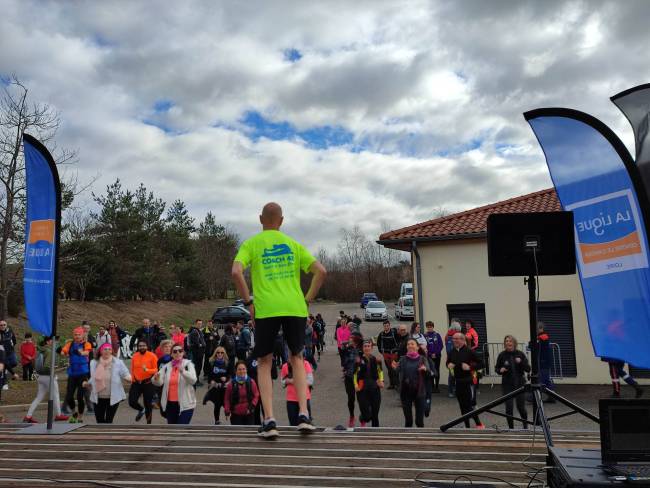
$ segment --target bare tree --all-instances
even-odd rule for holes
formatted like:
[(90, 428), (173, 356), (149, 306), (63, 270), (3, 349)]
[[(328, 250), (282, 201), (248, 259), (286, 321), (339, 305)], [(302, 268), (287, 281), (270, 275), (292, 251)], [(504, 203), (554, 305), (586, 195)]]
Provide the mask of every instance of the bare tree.
[[(0, 318), (6, 318), (8, 311), (8, 298), (12, 289), (19, 283), (18, 279), (24, 243), (25, 203), (25, 190), (26, 186), (23, 154), (21, 150), (23, 134), (29, 132), (44, 143), (52, 142), (59, 126), (60, 118), (59, 113), (47, 104), (30, 103), (28, 99), (28, 90), (15, 75), (7, 81), (0, 99)], [(76, 151), (59, 151), (56, 158), (58, 164), (64, 164), (76, 159)], [(72, 200), (73, 193), (66, 191), (63, 199)], [(55, 147), (50, 147), (51, 151), (57, 152)]]

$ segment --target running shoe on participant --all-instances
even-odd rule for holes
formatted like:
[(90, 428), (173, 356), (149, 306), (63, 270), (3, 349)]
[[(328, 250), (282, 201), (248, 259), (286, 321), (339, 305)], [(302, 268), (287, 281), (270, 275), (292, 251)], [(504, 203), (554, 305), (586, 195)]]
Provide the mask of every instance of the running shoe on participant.
[(143, 409), (139, 411), (136, 416), (135, 419), (136, 422), (141, 420), (145, 414), (145, 409)]
[(308, 416), (304, 415), (305, 414), (301, 414), (297, 417), (299, 422), (297, 427), (299, 431), (302, 432), (306, 433), (315, 431), (317, 429), (312, 425), (311, 421)]
[(264, 438), (268, 439), (272, 439), (278, 437), (279, 433), (277, 429), (276, 423), (273, 419), (269, 421), (264, 421), (262, 425), (258, 428), (258, 435)]
[(61, 414), (62, 415), (58, 415), (53, 419), (56, 421), (65, 421), (69, 420), (69, 416)]
[(34, 424), (39, 423), (31, 416), (26, 416), (23, 418), (23, 422), (28, 423)]

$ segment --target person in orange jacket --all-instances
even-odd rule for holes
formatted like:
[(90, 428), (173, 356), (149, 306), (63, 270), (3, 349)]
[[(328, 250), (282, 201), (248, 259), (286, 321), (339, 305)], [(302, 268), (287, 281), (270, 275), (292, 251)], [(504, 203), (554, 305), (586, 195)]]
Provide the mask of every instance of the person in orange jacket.
[[(148, 350), (148, 343), (144, 340), (139, 340), (137, 347), (137, 351), (133, 356), (131, 360), (132, 372), (132, 384), (129, 393), (129, 406), (138, 411), (135, 420), (139, 421), (146, 415), (147, 424), (151, 424), (152, 420), (152, 402), (155, 391), (155, 387), (152, 382), (152, 377), (157, 373), (158, 369), (157, 365), (158, 360), (155, 354)], [(143, 396), (144, 408), (139, 402), (140, 396)]]

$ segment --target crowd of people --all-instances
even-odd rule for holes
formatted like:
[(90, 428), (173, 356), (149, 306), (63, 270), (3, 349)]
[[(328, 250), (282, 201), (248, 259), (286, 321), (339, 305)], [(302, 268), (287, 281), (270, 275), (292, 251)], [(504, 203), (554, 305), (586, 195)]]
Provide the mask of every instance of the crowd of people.
[[(254, 323), (215, 324), (198, 319), (186, 330), (172, 322), (167, 329), (160, 323), (145, 319), (132, 335), (130, 342), (133, 352), (129, 367), (121, 355), (121, 341), (128, 333), (112, 320), (93, 333), (88, 322), (74, 329), (72, 339), (59, 345), (56, 352), (67, 359), (67, 384), (60, 403), (58, 381), (54, 376), (55, 421), (82, 422), (85, 411), (94, 415), (97, 423), (112, 423), (120, 405), (124, 400), (135, 413), (135, 420), (151, 423), (155, 409), (170, 423), (189, 424), (197, 404), (196, 387), (207, 385), (201, 405), (212, 404), (214, 423), (218, 425), (225, 419), (235, 425), (261, 425), (263, 411), (257, 379), (257, 360), (252, 353), (255, 343)], [(341, 310), (334, 332), (347, 402), (348, 427), (379, 427), (383, 389), (395, 390), (401, 403), (406, 427), (422, 427), (432, 408), (432, 398), (440, 392), (439, 383), (442, 371), (446, 369), (449, 396), (457, 399), (461, 414), (472, 412), (475, 406), (483, 364), (478, 335), (471, 320), (452, 319), (444, 337), (437, 332), (433, 322), (427, 321), (423, 333), (418, 322), (393, 326), (389, 320), (384, 321), (382, 331), (375, 337), (363, 337), (358, 316), (349, 317)], [(6, 390), (10, 379), (21, 379), (16, 367), (21, 364), (23, 381), (37, 381), (37, 393), (24, 418), (25, 422), (36, 423), (34, 416), (37, 406), (48, 397), (51, 371), (51, 338), (44, 338), (37, 343), (29, 332), (17, 349), (15, 335), (5, 321), (0, 321), (0, 382)], [(507, 394), (524, 385), (531, 370), (528, 359), (513, 335), (507, 335), (493, 370), (502, 377), (502, 393)], [(327, 347), (325, 320), (319, 314), (307, 316), (303, 357), (306, 380), (307, 410), (312, 414), (311, 393), (321, 357)], [(280, 331), (275, 340), (272, 379), (279, 380), (285, 392), (287, 415), (290, 425), (298, 425), (299, 406), (287, 344)], [(550, 389), (554, 388), (550, 373), (550, 338), (540, 323), (538, 339), (540, 381)], [(619, 362), (608, 359), (614, 396), (620, 396), (620, 379), (634, 387), (637, 398), (644, 392)], [(505, 413), (512, 417), (515, 405), (524, 428), (528, 427), (528, 414), (524, 394), (505, 403)], [(476, 428), (484, 428), (478, 416), (473, 416)], [(514, 428), (514, 419), (507, 418), (508, 428)]]

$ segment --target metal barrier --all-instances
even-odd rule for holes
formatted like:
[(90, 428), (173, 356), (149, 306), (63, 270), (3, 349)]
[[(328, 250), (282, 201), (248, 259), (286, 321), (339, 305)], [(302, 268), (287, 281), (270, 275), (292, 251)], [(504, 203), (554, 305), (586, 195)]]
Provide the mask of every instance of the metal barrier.
[[(495, 366), (498, 355), (504, 350), (503, 343), (493, 343), (488, 342), (483, 344), (481, 351), (483, 355), (483, 360), (485, 364), (483, 375), (491, 377), (498, 377)], [(559, 344), (550, 342), (552, 357), (551, 377), (557, 379), (563, 379), (563, 374), (561, 352)], [(530, 363), (531, 360), (531, 353), (528, 347), (518, 343), (518, 349), (525, 353)]]

